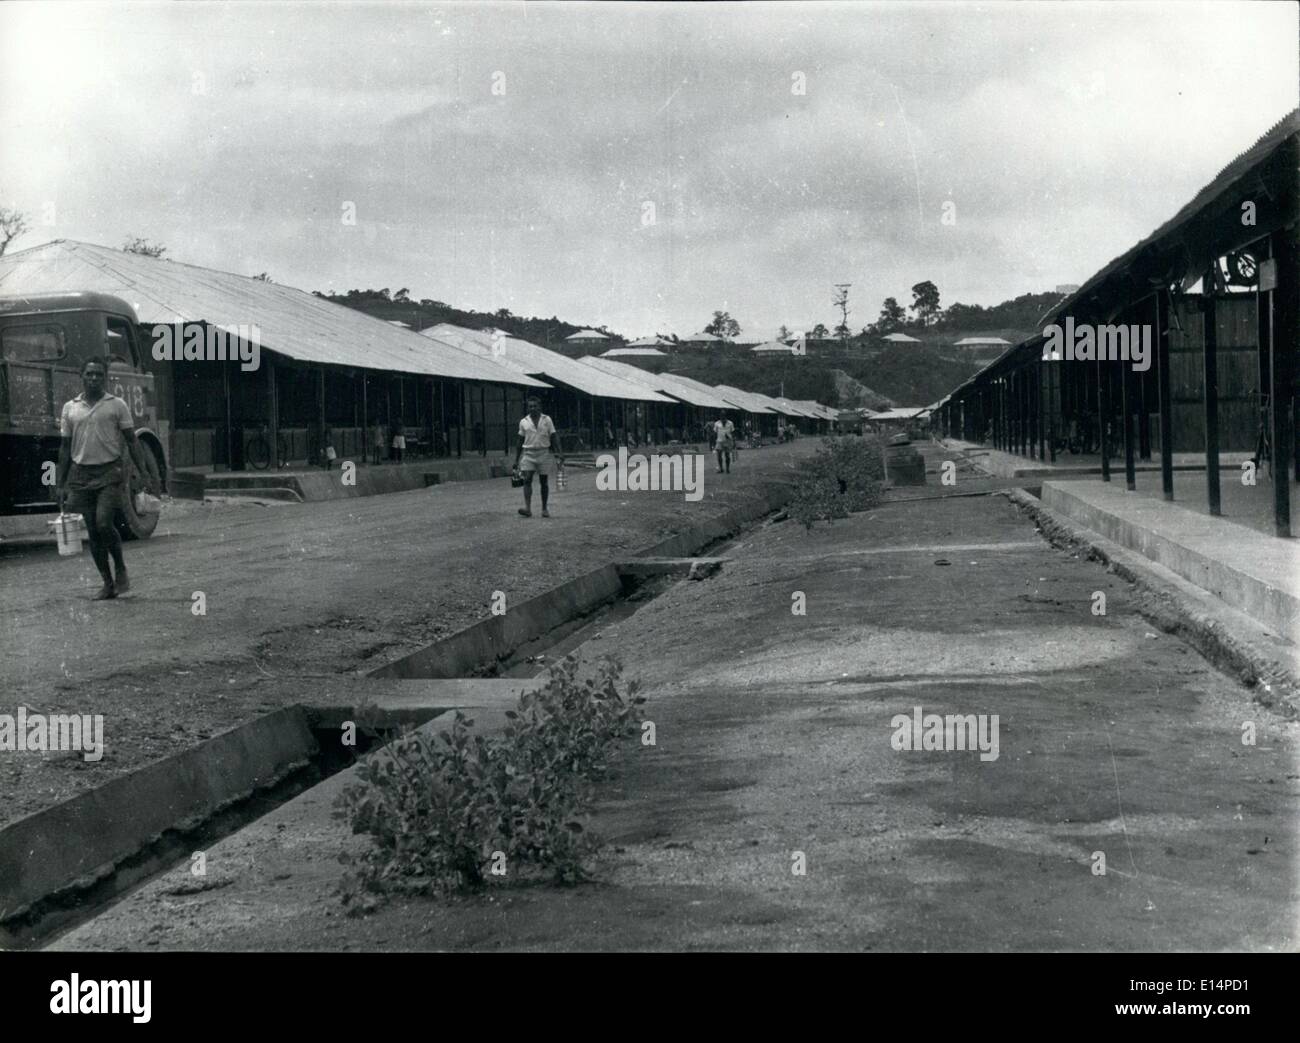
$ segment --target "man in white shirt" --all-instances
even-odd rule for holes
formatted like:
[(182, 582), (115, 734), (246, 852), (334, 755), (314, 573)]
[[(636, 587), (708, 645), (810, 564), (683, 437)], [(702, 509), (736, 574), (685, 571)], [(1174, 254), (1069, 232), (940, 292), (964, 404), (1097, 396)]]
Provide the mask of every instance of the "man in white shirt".
[[(103, 587), (93, 600), (109, 600), (130, 588), (115, 516), (124, 506), (128, 490), (122, 457), (124, 444), (129, 451), (140, 475), (150, 475), (143, 458), (144, 449), (136, 438), (131, 411), (123, 400), (105, 391), (107, 367), (102, 359), (90, 359), (82, 368), (83, 393), (64, 404), (61, 416), (61, 440), (57, 470), (61, 512), (66, 497), (74, 511), (83, 515), (93, 560), (103, 580)], [(162, 492), (155, 481), (149, 479), (149, 492)], [(109, 568), (110, 555), (116, 570), (116, 579)]]
[(720, 414), (713, 426), (713, 438), (719, 473), (729, 473), (735, 445), (735, 438), (734, 423)]
[(521, 420), (518, 431), (518, 445), (514, 467), (525, 480), (524, 489), (525, 507), (518, 510), (523, 517), (531, 517), (532, 487), (533, 474), (538, 474), (541, 489), (542, 517), (550, 518), (548, 507), (549, 493), (548, 479), (555, 471), (557, 464), (562, 465), (563, 457), (559, 436), (550, 417), (541, 412), (541, 400), (535, 395), (527, 398), (528, 414)]

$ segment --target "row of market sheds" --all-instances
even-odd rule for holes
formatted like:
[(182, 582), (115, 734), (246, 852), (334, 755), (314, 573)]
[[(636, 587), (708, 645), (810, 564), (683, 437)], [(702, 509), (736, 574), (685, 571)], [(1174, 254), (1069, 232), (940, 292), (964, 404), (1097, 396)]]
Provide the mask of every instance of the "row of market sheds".
[[(1173, 452), (1204, 453), (1207, 508), (1211, 516), (1221, 514), (1220, 453), (1270, 446), (1273, 519), (1277, 536), (1289, 537), (1291, 467), (1300, 482), (1300, 460), (1295, 453), (1296, 347), (1300, 337), (1300, 108), (1280, 120), (1156, 230), (1069, 292), (1040, 320), (1043, 331), (1011, 347), (932, 407), (936, 426), (941, 434), (1052, 462), (1067, 432), (1082, 424), (1095, 430), (1103, 481), (1110, 481), (1110, 454), (1121, 446), (1127, 490), (1135, 490), (1135, 461), (1159, 453), (1163, 498), (1173, 501)], [(1047, 327), (1072, 324), (1149, 325), (1154, 358), (1141, 373), (1122, 360), (1056, 361), (1043, 358)]]
[[(326, 430), (339, 453), (367, 455), (385, 435), (378, 427), (402, 426), (415, 444), (427, 439), (434, 455), (508, 450), (529, 393), (540, 393), (559, 426), (596, 438), (607, 429), (666, 439), (703, 423), (705, 414), (730, 410), (738, 420), (744, 414), (822, 426), (834, 413), (817, 405), (721, 391), (670, 373), (655, 375), (614, 360), (568, 357), (503, 333), (439, 325), (418, 333), (288, 286), (72, 240), (58, 240), (0, 257), (0, 296), (93, 293), (115, 295), (131, 305), (138, 321), (136, 350), (142, 365), (154, 373), (158, 431), (152, 432), (171, 466), (222, 465), (242, 469), (246, 439), (258, 432), (289, 439), (291, 460), (305, 457), (314, 430), (317, 446)], [(230, 336), (229, 358), (158, 361), (150, 348), (159, 327), (184, 325)], [(235, 343), (257, 345), (257, 368), (239, 363)]]

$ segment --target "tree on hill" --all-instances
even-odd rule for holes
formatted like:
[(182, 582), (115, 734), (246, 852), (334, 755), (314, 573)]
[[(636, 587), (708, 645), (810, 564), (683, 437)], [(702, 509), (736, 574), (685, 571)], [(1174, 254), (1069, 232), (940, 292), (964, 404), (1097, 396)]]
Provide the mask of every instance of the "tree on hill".
[(4, 254), (11, 241), (30, 229), (25, 215), (16, 209), (5, 207), (0, 207), (0, 255)]
[(268, 272), (264, 271), (253, 277), (255, 281), (260, 281), (268, 283), (274, 283)]
[(932, 324), (938, 317), (940, 310), (940, 295), (937, 287), (932, 281), (926, 280), (914, 285), (911, 289), (914, 298), (912, 308), (921, 326), (926, 327)]
[(740, 332), (740, 327), (736, 320), (725, 311), (715, 311), (711, 322), (704, 328), (704, 332), (725, 340), (733, 340)]
[(813, 339), (827, 339), (829, 336), (829, 332), (823, 323), (817, 323), (810, 332), (808, 336)]
[(884, 335), (901, 330), (906, 322), (906, 311), (893, 296), (885, 298), (880, 315), (874, 327), (874, 332), (880, 335)]
[(783, 342), (790, 339), (791, 335), (790, 331), (786, 325), (782, 324), (777, 331), (777, 339)]

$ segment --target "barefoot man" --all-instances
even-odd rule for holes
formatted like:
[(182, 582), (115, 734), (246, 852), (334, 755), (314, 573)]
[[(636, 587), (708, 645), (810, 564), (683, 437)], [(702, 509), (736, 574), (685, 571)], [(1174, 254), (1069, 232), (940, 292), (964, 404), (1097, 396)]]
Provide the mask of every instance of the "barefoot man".
[(525, 479), (524, 489), (525, 507), (518, 510), (520, 515), (531, 518), (532, 484), (534, 473), (538, 475), (541, 492), (542, 516), (549, 518), (548, 502), (549, 498), (548, 477), (555, 472), (557, 462), (562, 465), (563, 455), (559, 436), (550, 417), (541, 412), (541, 401), (535, 394), (527, 399), (528, 414), (520, 421), (517, 451), (514, 467)]
[[(126, 482), (122, 453), (124, 441), (140, 474), (149, 475), (128, 405), (121, 399), (105, 391), (107, 364), (101, 359), (91, 359), (82, 368), (83, 393), (64, 404), (61, 417), (61, 439), (57, 472), (61, 512), (66, 497), (72, 510), (83, 515), (93, 559), (104, 583), (94, 600), (112, 599), (130, 588), (115, 518), (117, 510), (125, 508)], [(150, 479), (150, 493), (160, 492), (155, 481)], [(116, 578), (109, 568), (110, 555), (115, 566)]]

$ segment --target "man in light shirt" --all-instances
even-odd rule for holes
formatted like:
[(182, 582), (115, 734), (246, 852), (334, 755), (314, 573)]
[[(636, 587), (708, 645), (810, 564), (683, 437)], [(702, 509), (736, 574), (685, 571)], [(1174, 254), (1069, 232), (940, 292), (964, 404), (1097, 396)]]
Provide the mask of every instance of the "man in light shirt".
[(523, 517), (531, 517), (532, 483), (534, 474), (538, 475), (541, 491), (542, 517), (550, 518), (548, 507), (549, 493), (548, 479), (564, 461), (559, 436), (550, 417), (541, 412), (541, 401), (535, 394), (527, 399), (528, 414), (521, 420), (518, 431), (518, 445), (514, 467), (524, 478), (525, 507), (518, 510)]
[[(128, 491), (122, 456), (124, 443), (141, 475), (150, 475), (134, 430), (134, 421), (125, 401), (105, 391), (107, 364), (101, 359), (91, 359), (82, 368), (83, 393), (64, 404), (61, 417), (61, 440), (57, 471), (60, 508), (67, 497), (73, 510), (83, 515), (93, 560), (104, 582), (94, 600), (112, 599), (130, 587), (115, 517), (118, 510), (124, 509)], [(149, 478), (150, 493), (161, 493), (157, 482)], [(109, 566), (110, 555), (116, 571), (115, 577)]]
[(713, 426), (713, 439), (715, 452), (717, 459), (719, 473), (730, 473), (730, 469), (735, 446), (735, 436), (734, 423), (721, 414)]

